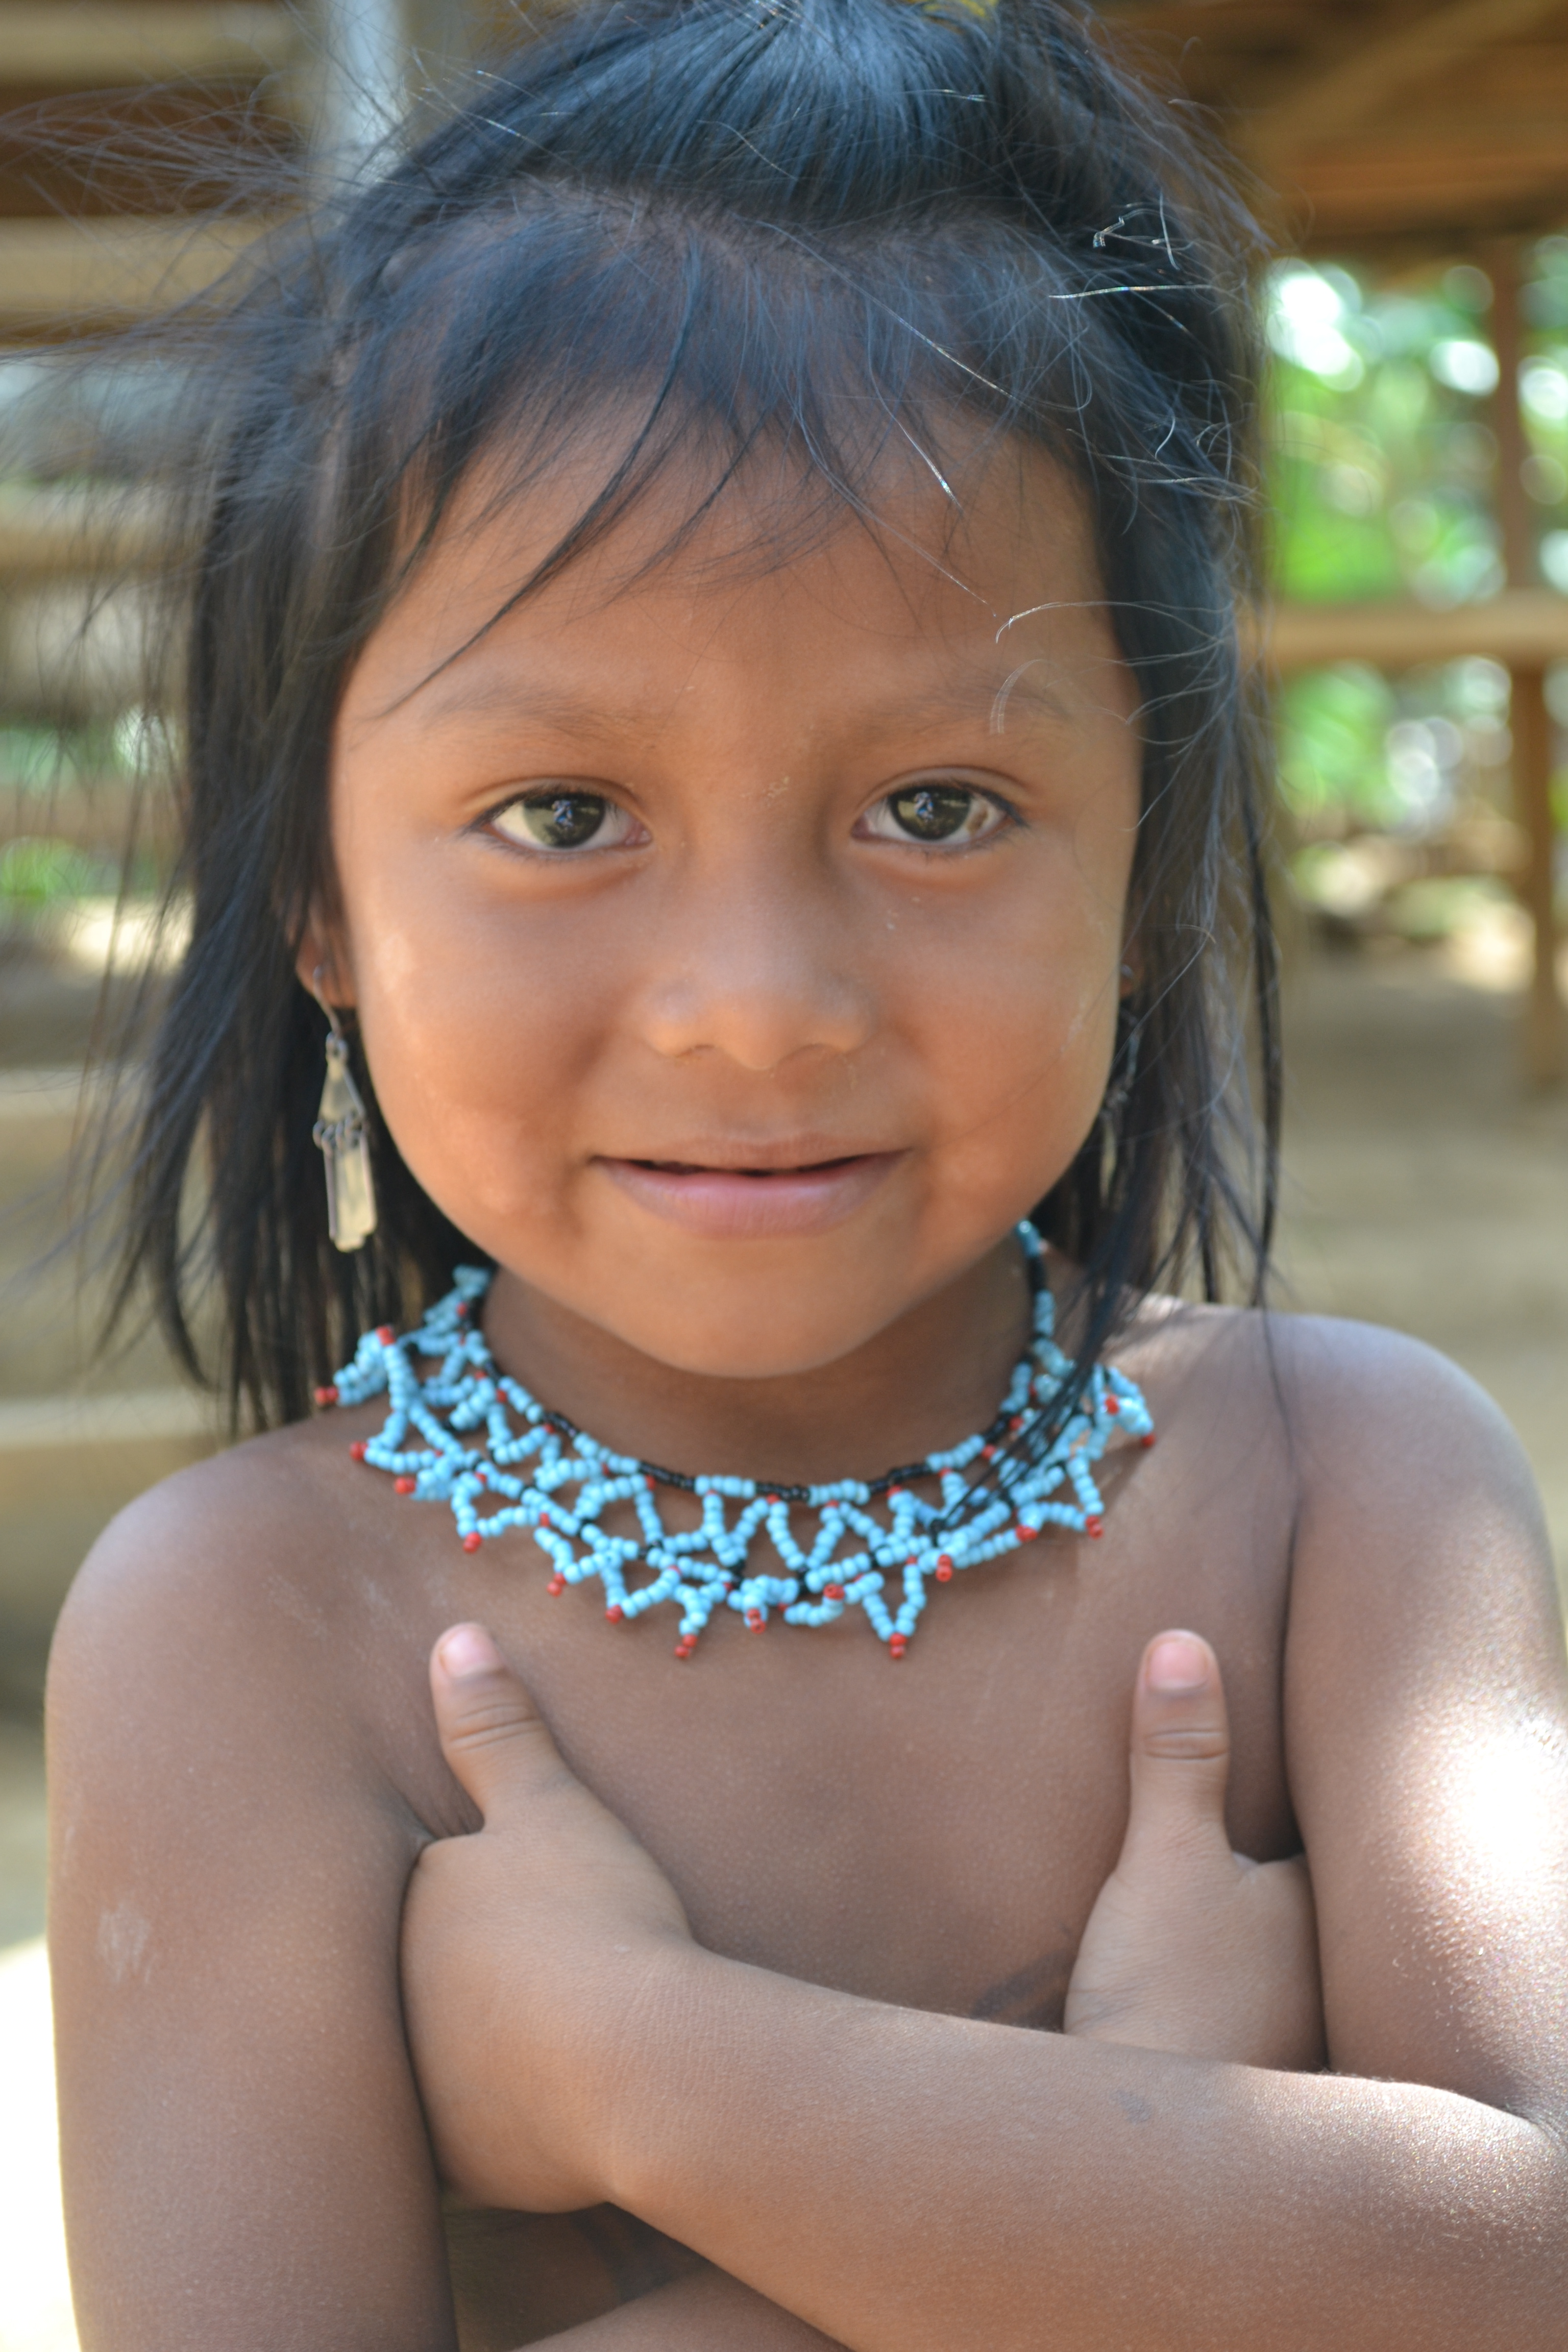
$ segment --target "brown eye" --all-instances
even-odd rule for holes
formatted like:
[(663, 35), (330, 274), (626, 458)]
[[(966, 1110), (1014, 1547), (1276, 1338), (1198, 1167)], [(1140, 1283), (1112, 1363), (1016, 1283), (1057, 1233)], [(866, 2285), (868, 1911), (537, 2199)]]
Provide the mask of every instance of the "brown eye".
[(619, 845), (632, 829), (627, 814), (604, 794), (575, 788), (562, 787), (536, 792), (510, 803), (489, 820), (494, 830), (508, 839), (531, 849), (558, 852)]
[(912, 783), (888, 795), (868, 813), (862, 826), (875, 837), (935, 846), (965, 845), (997, 830), (1005, 820), (1001, 806), (976, 789), (959, 783), (936, 781)]

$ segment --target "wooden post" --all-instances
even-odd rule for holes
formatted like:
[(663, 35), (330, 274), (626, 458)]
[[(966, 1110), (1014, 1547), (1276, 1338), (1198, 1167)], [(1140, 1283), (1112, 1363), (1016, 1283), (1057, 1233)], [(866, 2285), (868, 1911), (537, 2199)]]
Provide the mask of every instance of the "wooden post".
[[(1555, 1084), (1568, 1075), (1568, 1024), (1556, 971), (1559, 931), (1555, 908), (1555, 831), (1551, 796), (1554, 727), (1546, 700), (1543, 666), (1511, 665), (1511, 768), (1515, 814), (1528, 839), (1527, 866), (1519, 886), (1532, 928), (1532, 970), (1522, 1042), (1527, 1076), (1537, 1085)], [(1493, 286), (1492, 326), (1500, 375), (1493, 408), (1499, 450), (1498, 506), (1508, 586), (1525, 589), (1538, 584), (1531, 512), (1523, 484), (1523, 467), (1529, 452), (1520, 406), (1519, 380), (1522, 352), (1520, 243), (1512, 239), (1492, 245), (1486, 255)]]
[(1512, 772), (1516, 814), (1528, 836), (1529, 856), (1519, 887), (1531, 923), (1534, 949), (1523, 1044), (1525, 1070), (1536, 1085), (1554, 1084), (1568, 1073), (1568, 1027), (1555, 966), (1559, 932), (1555, 907), (1555, 835), (1551, 793), (1554, 727), (1546, 699), (1546, 673), (1539, 667), (1511, 671)]

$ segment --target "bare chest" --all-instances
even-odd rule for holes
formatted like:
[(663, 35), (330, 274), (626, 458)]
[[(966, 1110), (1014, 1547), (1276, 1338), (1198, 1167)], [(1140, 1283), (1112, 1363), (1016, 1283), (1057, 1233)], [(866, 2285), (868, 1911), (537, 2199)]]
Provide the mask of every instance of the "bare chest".
[[(1057, 2031), (1082, 1928), (1121, 1841), (1127, 1799), (1125, 1743), (1132, 1676), (1144, 1641), (1166, 1624), (1193, 1625), (1213, 1639), (1225, 1664), (1235, 1738), (1232, 1843), (1262, 1860), (1294, 1850), (1277, 1703), (1287, 1576), (1284, 1515), (1201, 1500), (1171, 1521), (1152, 1480), (1128, 1485), (1101, 1541), (1045, 1541), (936, 1595), (907, 1657), (896, 1664), (859, 1620), (816, 1631), (720, 1622), (684, 1665), (663, 1622), (607, 1626), (584, 1590), (552, 1598), (529, 1546), (468, 1564), (445, 1528), (423, 1528), (416, 1547), (433, 1587), (429, 1635), (462, 1614), (488, 1622), (532, 1687), (573, 1766), (641, 1838), (678, 1887), (699, 1941), (730, 1956), (879, 2000)], [(622, 2214), (546, 2217), (452, 2211), (447, 2226), (464, 2352), (500, 2352), (581, 2322), (679, 2273), (693, 2258)], [(431, 1827), (451, 1829), (450, 1799), (424, 1762)]]

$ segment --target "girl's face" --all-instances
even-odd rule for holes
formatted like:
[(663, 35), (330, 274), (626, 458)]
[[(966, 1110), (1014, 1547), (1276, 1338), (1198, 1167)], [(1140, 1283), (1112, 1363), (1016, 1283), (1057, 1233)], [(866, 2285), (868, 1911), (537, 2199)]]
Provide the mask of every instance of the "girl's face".
[(1110, 1069), (1140, 786), (1134, 692), (1105, 614), (1080, 505), (1047, 459), (1014, 449), (973, 466), (961, 517), (928, 473), (884, 483), (876, 533), (847, 520), (814, 551), (773, 569), (752, 558), (759, 520), (735, 489), (681, 554), (637, 577), (677, 512), (656, 499), (553, 583), (469, 643), (580, 506), (584, 479), (563, 468), (553, 491), (517, 508), (458, 515), (359, 658), (335, 732), (331, 819), (342, 917), (301, 953), (357, 1011), (381, 1111), (414, 1175), (457, 1225), (545, 1303), (665, 1364), (734, 1380), (796, 1374), (846, 1357), (993, 1259), (1010, 1228), (1066, 1170), (1093, 1123)]

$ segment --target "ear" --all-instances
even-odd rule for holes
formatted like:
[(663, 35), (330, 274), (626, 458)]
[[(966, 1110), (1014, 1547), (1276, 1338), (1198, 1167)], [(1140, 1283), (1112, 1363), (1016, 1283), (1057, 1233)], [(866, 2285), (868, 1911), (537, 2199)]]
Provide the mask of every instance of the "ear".
[(319, 909), (312, 908), (299, 944), (295, 963), (296, 975), (306, 991), (338, 1008), (352, 1006), (356, 1001), (351, 964), (338, 928), (326, 920)]

